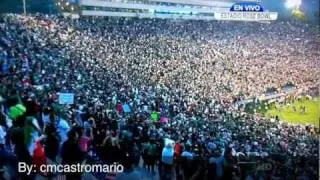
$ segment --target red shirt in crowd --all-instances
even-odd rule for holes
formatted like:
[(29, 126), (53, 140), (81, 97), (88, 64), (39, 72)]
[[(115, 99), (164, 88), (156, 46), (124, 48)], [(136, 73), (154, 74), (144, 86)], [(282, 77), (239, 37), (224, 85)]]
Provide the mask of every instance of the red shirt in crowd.
[(119, 111), (117, 112), (121, 114), (123, 111), (123, 107), (121, 103), (118, 103), (115, 108), (117, 109), (115, 110)]
[(176, 157), (180, 157), (180, 156), (182, 152), (182, 146), (178, 143), (176, 143), (174, 148)]

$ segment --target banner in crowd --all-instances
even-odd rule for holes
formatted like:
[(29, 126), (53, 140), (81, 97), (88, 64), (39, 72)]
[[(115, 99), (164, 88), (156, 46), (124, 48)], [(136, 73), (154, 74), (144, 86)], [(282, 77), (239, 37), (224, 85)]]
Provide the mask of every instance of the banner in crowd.
[(74, 93), (59, 93), (59, 104), (74, 104)]
[(274, 99), (281, 97), (285, 95), (285, 93), (279, 93), (279, 94), (265, 95), (260, 96), (259, 99), (261, 101), (267, 100)]
[(154, 112), (151, 113), (151, 120), (154, 122), (158, 122), (160, 119), (160, 113), (154, 111)]
[(164, 124), (168, 123), (169, 119), (166, 117), (161, 117), (160, 122)]
[(303, 93), (301, 89), (296, 89), (295, 87), (291, 86), (287, 86), (282, 89), (283, 91), (284, 92), (276, 93), (269, 93), (263, 94), (257, 98), (253, 98), (239, 101), (235, 103), (235, 105), (236, 107), (242, 104), (244, 105), (249, 103), (253, 102), (257, 103), (257, 100), (262, 101), (266, 101), (273, 102), (272, 100), (278, 99), (279, 101), (279, 98), (282, 98), (288, 95), (297, 94)]

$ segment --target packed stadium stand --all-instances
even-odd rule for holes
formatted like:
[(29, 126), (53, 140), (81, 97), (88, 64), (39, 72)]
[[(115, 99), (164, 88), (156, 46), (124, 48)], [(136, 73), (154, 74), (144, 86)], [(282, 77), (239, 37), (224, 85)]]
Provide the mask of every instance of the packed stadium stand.
[[(314, 180), (319, 178), (320, 80), (320, 39), (319, 26), (296, 18), (281, 20), (282, 12), (278, 12), (281, 19), (263, 22), (219, 21), (214, 19), (215, 12), (229, 9), (230, 1), (162, 0), (137, 1), (123, 0), (88, 0), (74, 1), (56, 0), (57, 13), (30, 13), (27, 8), (25, 13), (4, 13), (0, 15), (0, 179), (85, 179), (150, 180), (269, 179), (307, 179)], [(70, 17), (64, 13), (76, 15)]]

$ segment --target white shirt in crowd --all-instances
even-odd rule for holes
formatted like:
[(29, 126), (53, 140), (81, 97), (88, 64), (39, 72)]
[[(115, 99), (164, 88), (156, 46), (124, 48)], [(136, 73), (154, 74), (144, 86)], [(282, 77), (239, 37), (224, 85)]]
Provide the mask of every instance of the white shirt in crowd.
[(5, 140), (6, 132), (4, 127), (2, 126), (0, 126), (0, 145), (3, 144), (5, 144)]
[(46, 126), (50, 123), (49, 114), (45, 115), (46, 114), (42, 113), (42, 119), (44, 126)]
[(66, 120), (60, 118), (60, 119), (57, 125), (58, 132), (61, 139), (61, 143), (65, 142), (67, 139), (67, 133), (69, 132), (70, 128), (69, 124), (66, 121)]

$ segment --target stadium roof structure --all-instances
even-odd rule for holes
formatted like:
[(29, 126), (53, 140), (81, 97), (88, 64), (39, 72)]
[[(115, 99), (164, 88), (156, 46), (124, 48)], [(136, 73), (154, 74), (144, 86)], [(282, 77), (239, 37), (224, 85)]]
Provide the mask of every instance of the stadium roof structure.
[(228, 11), (233, 3), (232, 2), (220, 1), (198, 0), (80, 0), (79, 4), (80, 6), (80, 14), (84, 16), (112, 16), (129, 17), (152, 18), (161, 18), (184, 19), (195, 19), (210, 20), (214, 20), (214, 12), (224, 12)]
[(203, 6), (214, 7), (230, 7), (230, 3), (232, 4), (233, 1), (222, 1), (204, 0), (147, 0), (145, 1), (155, 2), (172, 3), (178, 4), (193, 5)]

